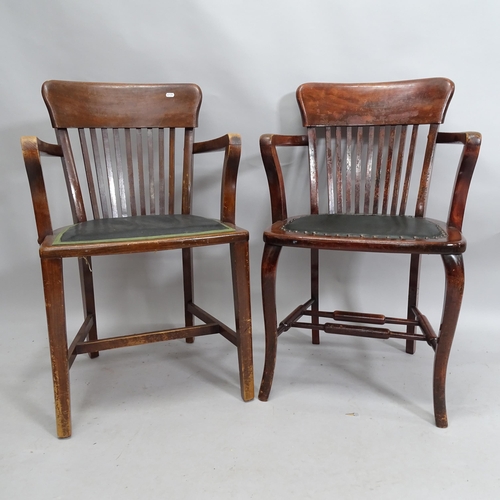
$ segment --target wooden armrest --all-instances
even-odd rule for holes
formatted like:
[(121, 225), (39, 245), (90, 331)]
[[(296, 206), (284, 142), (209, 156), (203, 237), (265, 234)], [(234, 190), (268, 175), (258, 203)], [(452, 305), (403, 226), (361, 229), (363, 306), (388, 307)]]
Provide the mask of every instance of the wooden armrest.
[(285, 188), (280, 161), (275, 147), (288, 146), (308, 146), (308, 138), (304, 135), (289, 135), (267, 134), (261, 136), (260, 141), (260, 146), (262, 158), (267, 177), (270, 194), (271, 202), (272, 219), (273, 223), (279, 220), (283, 220), (287, 218), (287, 212)]
[(230, 146), (241, 146), (241, 138), (239, 134), (230, 133), (220, 137), (213, 139), (205, 141), (199, 142), (194, 143), (193, 148), (193, 153), (195, 154), (207, 152), (218, 151), (223, 150)]
[(223, 222), (235, 223), (236, 191), (237, 177), (241, 153), (241, 138), (239, 134), (228, 134), (211, 140), (195, 143), (193, 146), (193, 154), (224, 150), (224, 155), (221, 190), (221, 202), (220, 217)]
[(444, 144), (460, 144), (464, 145), (457, 172), (448, 219), (448, 225), (452, 226), (460, 230), (462, 229), (463, 220), (469, 188), (480, 150), (481, 142), (481, 134), (477, 132), (449, 133), (442, 132), (438, 134), (437, 142)]
[(30, 187), (38, 234), (38, 243), (41, 244), (45, 237), (53, 233), (48, 203), (41, 165), (41, 154), (63, 157), (62, 148), (58, 145), (47, 143), (34, 136), (23, 136), (21, 139), (21, 147)]
[(308, 146), (308, 139), (307, 135), (291, 135), (269, 134), (263, 134), (260, 139), (262, 148), (262, 142), (267, 143), (271, 146)]

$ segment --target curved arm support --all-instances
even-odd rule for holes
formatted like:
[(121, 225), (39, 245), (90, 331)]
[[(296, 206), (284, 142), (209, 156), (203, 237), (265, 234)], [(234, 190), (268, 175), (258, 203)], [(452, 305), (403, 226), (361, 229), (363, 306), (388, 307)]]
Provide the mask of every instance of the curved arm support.
[(216, 139), (195, 143), (193, 144), (193, 154), (224, 150), (225, 154), (224, 157), (222, 177), (221, 196), (221, 213), (220, 217), (223, 222), (235, 223), (236, 191), (237, 177), (241, 153), (241, 138), (239, 134), (227, 134)]
[(21, 144), (23, 156), (30, 187), (38, 234), (38, 243), (41, 244), (45, 237), (52, 234), (52, 226), (41, 164), (41, 155), (46, 154), (52, 156), (63, 157), (61, 146), (44, 142), (33, 136), (23, 136), (21, 139)]
[(451, 144), (456, 143), (464, 145), (456, 177), (448, 219), (448, 225), (452, 226), (460, 230), (462, 229), (463, 220), (469, 188), (472, 177), (479, 154), (481, 143), (481, 134), (477, 132), (465, 132), (463, 133), (439, 133), (437, 139), (437, 143), (444, 143)]
[(271, 201), (272, 219), (273, 223), (279, 220), (283, 220), (287, 218), (287, 212), (285, 188), (280, 161), (276, 149), (279, 146), (308, 146), (308, 139), (306, 135), (288, 135), (266, 134), (261, 136), (260, 141), (260, 146), (262, 158), (268, 181)]

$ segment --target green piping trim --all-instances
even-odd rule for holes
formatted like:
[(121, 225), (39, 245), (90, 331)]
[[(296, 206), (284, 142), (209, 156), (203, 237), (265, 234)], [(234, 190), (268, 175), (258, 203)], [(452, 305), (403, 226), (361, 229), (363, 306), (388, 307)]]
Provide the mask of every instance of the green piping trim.
[(209, 231), (193, 232), (170, 234), (167, 235), (163, 234), (153, 236), (122, 238), (102, 239), (75, 241), (69, 241), (67, 242), (61, 241), (62, 236), (70, 229), (78, 225), (79, 224), (73, 225), (67, 227), (56, 236), (52, 244), (54, 246), (78, 245), (119, 242), (140, 241), (145, 241), (157, 239), (167, 239), (185, 236), (198, 236), (208, 234), (228, 233), (236, 231), (232, 228), (219, 221), (218, 221), (227, 228), (223, 229)]

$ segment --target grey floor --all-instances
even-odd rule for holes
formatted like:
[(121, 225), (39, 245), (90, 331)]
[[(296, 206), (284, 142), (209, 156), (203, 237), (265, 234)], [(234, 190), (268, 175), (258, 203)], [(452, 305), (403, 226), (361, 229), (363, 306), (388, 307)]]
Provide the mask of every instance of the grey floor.
[[(236, 352), (223, 337), (198, 338), (192, 346), (180, 341), (106, 352), (97, 359), (78, 358), (72, 369), (73, 436), (65, 441), (56, 439), (48, 351), (44, 335), (34, 335), (30, 318), (3, 334), (1, 371), (2, 431), (0, 466), (2, 499), (154, 499), (158, 498), (307, 499), (339, 498), (352, 499), (495, 499), (500, 497), (500, 407), (498, 393), (500, 358), (498, 344), (488, 347), (495, 331), (461, 322), (450, 364), (447, 395), (450, 427), (438, 430), (433, 424), (431, 383), (432, 357), (430, 348), (421, 344), (414, 356), (406, 355), (400, 342), (325, 336), (320, 346), (312, 346), (304, 332), (292, 331), (280, 338), (278, 366), (270, 401), (242, 403), (238, 393)], [(255, 363), (257, 388), (263, 363), (263, 334), (255, 332)], [(467, 342), (473, 335), (477, 341), (473, 344)]]

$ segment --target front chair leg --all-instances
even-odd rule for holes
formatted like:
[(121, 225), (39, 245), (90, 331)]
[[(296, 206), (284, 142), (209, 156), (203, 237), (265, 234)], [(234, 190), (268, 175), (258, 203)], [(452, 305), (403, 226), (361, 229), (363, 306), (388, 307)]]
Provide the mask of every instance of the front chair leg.
[(62, 259), (46, 259), (42, 258), (41, 263), (46, 309), (49, 342), (52, 370), (56, 416), (57, 434), (59, 438), (71, 437), (70, 385), (65, 310)]
[[(188, 311), (188, 304), (193, 303), (193, 273), (192, 252), (192, 248), (186, 248), (182, 250), (183, 276), (184, 302), (185, 324), (186, 327), (193, 326), (194, 322), (193, 314)], [(186, 337), (186, 343), (194, 343), (194, 337)]]
[(277, 264), (282, 247), (270, 245), (266, 244), (263, 252), (261, 273), (262, 287), (262, 294), (266, 345), (264, 370), (258, 398), (262, 401), (268, 400), (274, 375), (276, 361), (277, 347), (277, 323), (276, 300), (276, 278)]
[(445, 269), (446, 282), (445, 289), (445, 294), (442, 319), (437, 347), (435, 355), (434, 370), (434, 403), (435, 419), (437, 427), (446, 428), (448, 425), (445, 396), (445, 387), (447, 367), (451, 348), (458, 320), (462, 299), (464, 287), (464, 268), (462, 255), (443, 255), (442, 257)]
[(253, 361), (251, 315), (250, 288), (249, 257), (248, 241), (233, 243), (230, 245), (234, 301), (238, 356), (240, 380), (241, 396), (244, 401), (251, 401), (254, 397), (254, 384)]
[[(78, 258), (79, 266), (81, 286), (82, 297), (84, 316), (86, 319), (89, 315), (93, 317), (93, 324), (89, 332), (88, 337), (90, 341), (98, 340), (97, 330), (95, 300), (92, 272), (92, 266), (91, 257), (86, 257), (84, 258)], [(99, 357), (99, 351), (89, 353), (89, 357), (92, 359)]]

